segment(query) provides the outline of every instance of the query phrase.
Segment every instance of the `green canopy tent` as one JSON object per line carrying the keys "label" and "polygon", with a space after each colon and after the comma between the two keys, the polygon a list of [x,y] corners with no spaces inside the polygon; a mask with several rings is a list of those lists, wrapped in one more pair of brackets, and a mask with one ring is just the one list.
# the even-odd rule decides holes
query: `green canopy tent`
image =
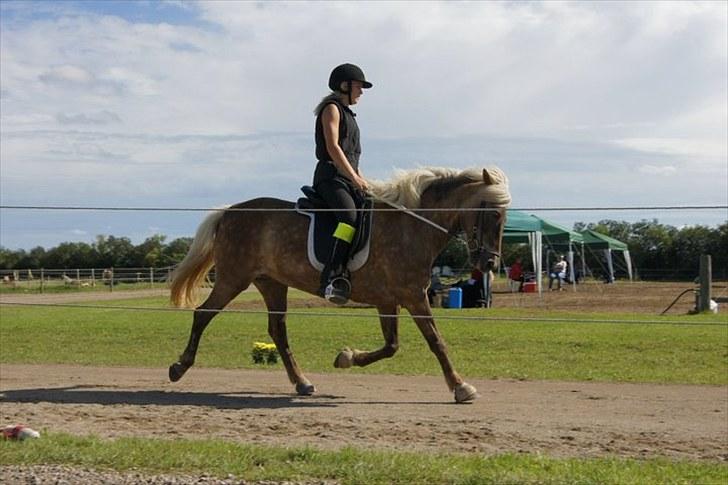
{"label": "green canopy tent", "polygon": [[607,264],[608,277],[610,282],[614,282],[614,271],[612,255],[612,251],[621,251],[625,261],[627,273],[631,282],[633,279],[633,274],[630,254],[626,243],[615,239],[608,236],[592,230],[586,230],[581,232],[583,239],[584,245],[591,250],[603,250]]}
{"label": "green canopy tent", "polygon": [[542,260],[542,247],[543,221],[536,217],[521,211],[508,209],[506,223],[504,230],[503,239],[503,243],[525,243],[529,244],[534,271],[536,275],[536,281],[539,294],[542,292],[542,279],[541,274]]}
{"label": "green canopy tent", "polygon": [[574,245],[582,245],[584,241],[582,234],[565,228],[557,224],[539,217],[516,210],[508,210],[506,224],[504,229],[503,242],[508,243],[528,243],[531,249],[533,267],[536,274],[538,292],[542,293],[542,273],[543,269],[542,252],[544,243],[550,248],[561,248],[566,249],[570,278],[575,285],[574,260]]}

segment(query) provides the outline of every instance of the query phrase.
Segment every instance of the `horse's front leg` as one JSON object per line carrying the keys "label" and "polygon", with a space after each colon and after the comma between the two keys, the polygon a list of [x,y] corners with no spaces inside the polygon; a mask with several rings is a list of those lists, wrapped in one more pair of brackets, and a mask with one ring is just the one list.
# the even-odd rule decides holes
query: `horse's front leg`
{"label": "horse's front leg", "polygon": [[392,357],[397,351],[399,346],[398,337],[398,317],[399,307],[395,304],[391,305],[381,305],[377,307],[380,317],[380,322],[382,331],[385,341],[384,346],[377,350],[368,352],[356,350],[346,349],[339,353],[334,362],[334,367],[341,368],[348,368],[353,365],[358,366],[366,366],[382,359]]}
{"label": "horse's front leg", "polygon": [[446,382],[450,390],[454,392],[455,402],[462,403],[472,401],[477,397],[477,391],[474,386],[465,383],[455,370],[447,354],[447,349],[444,340],[436,328],[429,303],[425,293],[421,298],[406,306],[426,340],[431,350],[437,358],[442,368]]}
{"label": "horse's front leg", "polygon": [[298,365],[289,346],[287,335],[286,321],[287,301],[287,293],[288,287],[271,279],[261,278],[254,281],[255,286],[259,289],[265,301],[268,311],[268,331],[276,346],[277,351],[281,357],[290,381],[296,386],[296,392],[300,395],[312,395],[315,391],[315,387],[303,374]]}

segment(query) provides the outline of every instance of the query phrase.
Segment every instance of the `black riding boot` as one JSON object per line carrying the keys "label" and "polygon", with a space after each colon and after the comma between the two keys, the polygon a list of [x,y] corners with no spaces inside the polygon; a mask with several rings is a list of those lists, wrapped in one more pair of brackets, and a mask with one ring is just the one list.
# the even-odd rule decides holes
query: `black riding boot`
{"label": "black riding boot", "polygon": [[329,262],[327,263],[322,272],[319,291],[319,295],[323,297],[328,301],[341,305],[347,303],[351,293],[351,284],[349,278],[349,273],[346,267],[349,259],[349,254],[351,245],[342,239],[334,238],[334,244]]}

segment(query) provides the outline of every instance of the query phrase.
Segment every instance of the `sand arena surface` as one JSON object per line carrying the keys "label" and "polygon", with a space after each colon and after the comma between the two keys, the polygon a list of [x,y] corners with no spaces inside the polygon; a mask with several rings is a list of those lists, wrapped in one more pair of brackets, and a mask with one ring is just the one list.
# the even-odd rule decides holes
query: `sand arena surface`
{"label": "sand arena surface", "polygon": [[318,392],[309,398],[296,396],[283,371],[230,370],[193,368],[178,384],[167,381],[167,369],[113,368],[57,365],[0,365],[0,413],[4,423],[22,422],[42,431],[61,431],[79,435],[94,434],[104,437],[135,436],[162,438],[218,438],[245,443],[290,446],[309,445],[333,450],[345,445],[369,448],[409,451],[499,454],[505,452],[541,453],[557,457],[595,457],[599,456],[650,457],[728,461],[728,393],[724,386],[703,386],[495,380],[470,380],[480,391],[480,398],[470,405],[455,405],[441,377],[415,376],[360,375],[343,372],[309,375]]}

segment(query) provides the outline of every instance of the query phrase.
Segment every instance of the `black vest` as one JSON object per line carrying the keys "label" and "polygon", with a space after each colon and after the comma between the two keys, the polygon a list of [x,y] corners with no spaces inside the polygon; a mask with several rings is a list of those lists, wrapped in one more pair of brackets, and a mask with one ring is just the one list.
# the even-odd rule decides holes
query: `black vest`
{"label": "black vest", "polygon": [[316,118],[315,131],[316,157],[319,162],[327,162],[331,163],[332,159],[327,150],[321,120],[321,114],[326,106],[330,104],[335,104],[339,110],[340,115],[339,130],[339,138],[338,142],[347,159],[354,170],[358,173],[359,160],[361,152],[360,137],[359,129],[355,117],[356,115],[349,108],[339,101],[335,95],[331,95],[329,99],[322,102],[321,108]]}

